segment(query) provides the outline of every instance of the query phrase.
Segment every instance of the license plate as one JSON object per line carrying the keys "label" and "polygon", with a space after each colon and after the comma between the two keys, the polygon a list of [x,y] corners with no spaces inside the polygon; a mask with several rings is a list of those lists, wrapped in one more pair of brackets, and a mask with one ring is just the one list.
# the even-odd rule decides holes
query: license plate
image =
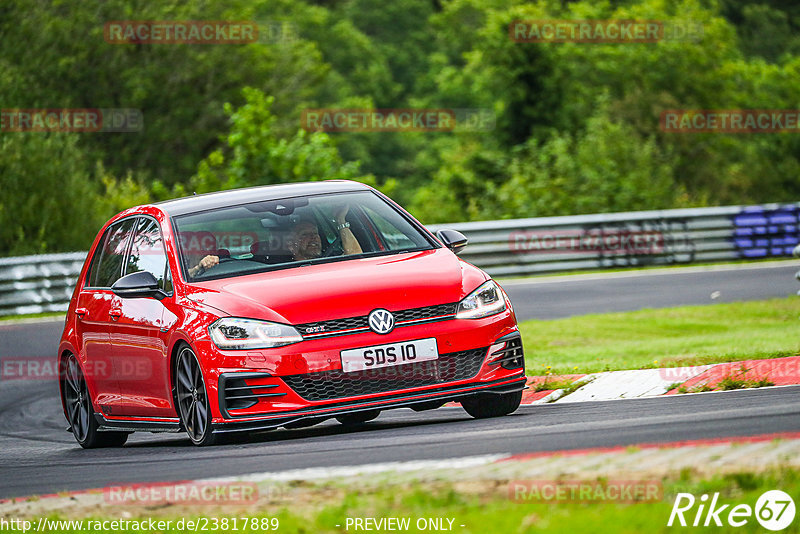
{"label": "license plate", "polygon": [[438,350],[435,337],[417,340],[373,346],[341,351],[342,368],[344,372],[349,372],[394,366],[438,359]]}

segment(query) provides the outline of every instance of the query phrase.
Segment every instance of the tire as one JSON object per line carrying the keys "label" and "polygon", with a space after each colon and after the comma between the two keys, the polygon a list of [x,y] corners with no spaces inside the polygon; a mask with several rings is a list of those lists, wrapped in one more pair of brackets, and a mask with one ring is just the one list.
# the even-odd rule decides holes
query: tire
{"label": "tire", "polygon": [[181,425],[186,432],[192,443],[198,446],[208,446],[217,443],[217,436],[213,433],[211,421],[212,415],[206,387],[204,381],[201,368],[195,354],[188,345],[184,345],[179,351],[176,361],[175,377],[176,404]]}
{"label": "tire", "polygon": [[464,400],[461,402],[462,406],[468,414],[477,419],[504,416],[512,413],[517,410],[521,403],[522,397],[522,391],[517,392],[500,394],[479,394]]}
{"label": "tire", "polygon": [[100,431],[98,423],[94,416],[94,409],[86,380],[76,356],[70,353],[63,363],[60,372],[62,401],[66,411],[66,416],[75,439],[85,449],[122,446],[127,441],[128,433],[112,431]]}
{"label": "tire", "polygon": [[379,410],[373,410],[369,411],[366,411],[343,415],[336,416],[337,421],[343,425],[348,426],[362,424],[375,419],[379,416],[380,412]]}

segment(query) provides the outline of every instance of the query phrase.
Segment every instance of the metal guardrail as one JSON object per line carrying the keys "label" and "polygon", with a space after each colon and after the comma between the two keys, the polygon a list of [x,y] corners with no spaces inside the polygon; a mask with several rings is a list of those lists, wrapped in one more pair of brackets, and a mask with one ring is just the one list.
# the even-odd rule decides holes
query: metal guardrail
{"label": "metal guardrail", "polygon": [[[565,271],[714,262],[772,257],[790,257],[795,246],[799,244],[800,203],[683,209],[474,222],[427,226],[433,231],[444,228],[457,230],[468,236],[470,244],[460,256],[497,277],[521,276]],[[66,310],[75,283],[85,258],[85,252],[0,259],[0,315],[23,314]]]}
{"label": "metal guardrail", "polygon": [[741,207],[737,206],[651,211],[479,222],[429,226],[434,231],[445,227],[460,231],[469,238],[470,244],[460,256],[495,276],[518,276],[566,271],[714,262],[772,257],[789,257],[798,242],[798,224],[800,220],[800,203]]}
{"label": "metal guardrail", "polygon": [[86,252],[63,253],[31,256],[0,258],[0,315],[21,315],[48,312],[65,311],[86,256]]}

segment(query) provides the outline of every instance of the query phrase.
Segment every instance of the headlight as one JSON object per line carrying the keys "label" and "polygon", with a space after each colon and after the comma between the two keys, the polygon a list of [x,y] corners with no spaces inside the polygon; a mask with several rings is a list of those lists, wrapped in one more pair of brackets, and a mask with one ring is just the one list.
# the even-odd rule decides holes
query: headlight
{"label": "headlight", "polygon": [[248,349],[271,348],[283,346],[299,342],[303,340],[299,332],[291,326],[272,322],[240,318],[221,318],[213,323],[209,328],[210,336],[219,349]]}
{"label": "headlight", "polygon": [[497,284],[493,280],[488,280],[460,302],[457,309],[456,319],[475,319],[484,317],[498,313],[506,309],[506,304],[502,292]]}

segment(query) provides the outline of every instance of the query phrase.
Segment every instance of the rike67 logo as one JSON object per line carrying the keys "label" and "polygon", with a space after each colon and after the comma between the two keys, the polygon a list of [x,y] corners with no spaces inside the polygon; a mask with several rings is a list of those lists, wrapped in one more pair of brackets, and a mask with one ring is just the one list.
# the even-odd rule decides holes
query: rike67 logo
{"label": "rike67 logo", "polygon": [[763,528],[773,531],[780,531],[791,525],[795,517],[796,510],[794,500],[786,493],[779,490],[771,490],[762,494],[758,499],[754,508],[747,504],[724,504],[719,501],[719,493],[714,493],[709,502],[709,495],[703,493],[698,500],[691,493],[677,493],[671,512],[667,526],[679,525],[685,527],[689,526],[696,527],[722,526],[737,527],[746,526],[754,516],[756,520]]}

